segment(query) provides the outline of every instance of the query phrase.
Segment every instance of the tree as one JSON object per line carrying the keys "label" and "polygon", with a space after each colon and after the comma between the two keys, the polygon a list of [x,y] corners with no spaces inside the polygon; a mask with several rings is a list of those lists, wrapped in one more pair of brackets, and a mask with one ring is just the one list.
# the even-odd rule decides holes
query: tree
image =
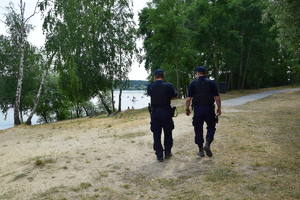
{"label": "tree", "polygon": [[16,90],[17,77],[18,67],[18,57],[16,53],[14,52],[17,52],[17,48],[12,42],[10,38],[6,36],[0,35],[0,107],[3,113],[7,113],[8,110],[13,107],[15,100],[15,92],[11,92]]}
{"label": "tree", "polygon": [[274,28],[278,29],[278,40],[280,44],[281,51],[285,52],[285,55],[284,59],[289,61],[287,61],[289,69],[291,83],[294,83],[294,79],[298,78],[298,82],[299,84],[300,72],[300,45],[299,47],[300,41],[300,1],[290,0],[268,0],[268,8],[265,13],[265,20],[271,20],[274,18],[276,23],[273,26],[273,30]]}
{"label": "tree", "polygon": [[112,6],[116,8],[112,10],[112,17],[111,21],[112,25],[111,30],[108,31],[110,35],[109,45],[114,49],[114,54],[111,55],[110,62],[106,63],[111,67],[108,67],[107,76],[109,80],[112,84],[111,93],[111,98],[112,108],[115,112],[113,91],[115,88],[119,88],[119,99],[118,112],[122,111],[121,110],[121,100],[122,90],[126,88],[128,81],[128,74],[131,68],[133,61],[133,56],[137,53],[136,40],[136,34],[135,23],[133,20],[133,13],[129,2],[131,1],[123,0],[121,1],[115,1],[117,2]]}
{"label": "tree", "polygon": [[[101,93],[110,90],[113,86],[113,78],[119,72],[117,79],[126,79],[127,71],[131,63],[128,61],[134,48],[131,47],[135,37],[130,36],[132,27],[132,13],[126,9],[130,8],[129,0],[114,0],[102,1],[94,0],[90,1],[84,0],[56,0],[52,2],[46,0],[40,4],[41,10],[45,13],[44,28],[46,35],[46,50],[49,52],[56,52],[55,61],[55,69],[59,74],[61,88],[71,101],[81,103],[99,94],[102,100]],[[108,114],[113,112],[106,106]],[[122,40],[122,42],[116,40],[116,38]],[[123,60],[119,61],[120,56]]]}
{"label": "tree", "polygon": [[46,63],[45,69],[44,70],[41,81],[37,94],[35,98],[33,107],[29,116],[26,122],[27,125],[31,125],[31,120],[36,111],[37,106],[40,98],[41,97],[42,89],[44,85],[45,81],[47,75],[53,58],[55,54],[54,55],[53,53],[51,57],[47,63],[46,62],[41,63],[41,65],[42,67],[44,63]]}
{"label": "tree", "polygon": [[210,2],[199,0],[191,4],[191,9],[189,18],[193,26],[190,26],[196,34],[195,40],[193,38],[194,47],[198,52],[198,59],[200,63],[207,67],[208,71],[213,72],[208,75],[214,78],[216,82],[224,81],[228,82],[228,88],[237,89],[264,87],[268,86],[271,81],[270,74],[274,58],[278,57],[278,46],[276,46],[276,42],[272,43],[272,40],[275,40],[274,32],[269,32],[269,28],[272,26],[272,22],[261,24],[263,10],[265,6],[261,0],[240,0],[236,1],[232,0],[211,1]]}
{"label": "tree", "polygon": [[[14,108],[15,102],[15,92],[17,87],[20,58],[18,53],[18,47],[12,41],[10,37],[0,36],[0,83],[0,107],[3,113],[7,113],[8,109]],[[42,74],[41,75],[42,70],[43,62],[42,56],[37,48],[26,42],[24,49],[24,67],[23,73],[22,86],[22,92],[20,98],[20,104],[19,110],[20,116],[20,120],[23,121],[23,113],[33,112],[34,104],[37,104],[37,102],[33,103],[33,101],[35,94],[38,94],[38,89]]]}
{"label": "tree", "polygon": [[[180,78],[176,79],[176,88],[186,94],[186,89],[190,79],[194,78],[194,71],[197,66],[203,65],[207,68],[208,76],[212,78],[218,83],[224,81],[228,82],[229,89],[236,89],[268,87],[279,84],[287,84],[288,79],[293,79],[293,76],[288,77],[289,73],[294,74],[295,68],[291,66],[297,66],[297,62],[295,57],[290,60],[291,54],[283,50],[279,51],[279,46],[276,40],[277,28],[270,29],[274,24],[274,20],[270,20],[266,23],[262,23],[262,16],[263,12],[266,8],[266,0],[189,0],[185,1],[153,0],[139,13],[139,35],[144,39],[143,46],[146,53],[144,57],[146,70],[151,71],[162,67],[165,70],[167,78],[171,77],[172,82],[180,73]],[[278,0],[273,3],[278,1],[288,3],[293,6],[287,8],[298,8],[298,4],[293,3],[289,0]],[[298,28],[293,34],[296,39]],[[296,16],[298,9],[292,9]],[[299,42],[295,44],[299,47]]]}
{"label": "tree", "polygon": [[40,101],[38,105],[36,110],[36,114],[41,117],[40,122],[43,122],[48,123],[48,122],[64,120],[68,119],[73,118],[72,113],[72,111],[77,112],[73,110],[74,106],[74,105],[68,98],[65,94],[63,94],[59,87],[59,79],[57,75],[50,72],[48,76],[46,77],[44,86],[42,90],[42,94],[40,98]]}
{"label": "tree", "polygon": [[190,36],[190,32],[186,26],[187,20],[185,12],[185,3],[180,0],[169,0],[163,1],[160,0],[154,1],[148,4],[148,7],[143,9],[139,15],[140,27],[140,31],[139,29],[140,36],[145,38],[144,43],[144,49],[146,53],[145,57],[146,63],[145,61],[146,69],[153,71],[159,68],[164,69],[170,81],[171,77],[170,74],[175,74],[176,90],[180,92],[180,74],[181,76],[183,66],[181,64],[184,58],[183,55],[187,53],[190,48],[190,44],[189,40]]}
{"label": "tree", "polygon": [[[116,11],[115,16],[115,27],[114,27],[116,35],[115,36],[116,44],[115,42],[116,48],[116,79],[119,84],[119,100],[118,111],[121,112],[121,103],[122,89],[127,87],[128,79],[128,74],[132,65],[133,61],[133,57],[134,53],[137,53],[136,42],[135,44],[136,38],[136,29],[134,28],[135,24],[133,20],[133,13],[129,6],[127,1],[119,1],[119,10]],[[126,12],[125,11],[126,9],[130,9]]]}
{"label": "tree", "polygon": [[24,57],[25,45],[28,34],[29,33],[31,29],[33,29],[32,25],[28,24],[29,19],[34,16],[35,12],[30,16],[27,18],[25,18],[25,2],[24,4],[22,0],[20,0],[20,4],[19,6],[20,10],[20,14],[17,14],[16,10],[14,8],[12,3],[6,8],[10,11],[6,16],[6,26],[9,26],[8,30],[14,43],[15,43],[18,48],[18,52],[20,57],[19,64],[18,80],[15,98],[14,111],[14,124],[16,125],[20,125],[21,123],[19,114],[20,112],[20,103],[22,87],[23,80],[24,66]]}

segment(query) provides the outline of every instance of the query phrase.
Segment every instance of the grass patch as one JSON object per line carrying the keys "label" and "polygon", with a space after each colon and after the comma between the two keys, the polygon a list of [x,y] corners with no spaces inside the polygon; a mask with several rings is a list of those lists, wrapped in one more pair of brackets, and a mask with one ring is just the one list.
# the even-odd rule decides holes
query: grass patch
{"label": "grass patch", "polygon": [[92,186],[90,183],[82,182],[84,183],[80,183],[80,188],[85,189],[86,189]]}
{"label": "grass patch", "polygon": [[66,200],[69,198],[66,198],[64,194],[63,194],[66,188],[66,187],[62,185],[58,187],[52,187],[49,189],[43,192],[41,192],[34,194],[32,199],[34,200],[47,199],[55,199]]}
{"label": "grass patch", "polygon": [[205,180],[213,182],[232,181],[239,176],[238,175],[238,174],[232,170],[228,168],[221,168],[219,169],[213,169],[205,178]]}
{"label": "grass patch", "polygon": [[96,175],[95,180],[99,181],[103,178],[104,178],[108,177],[108,173],[106,172],[102,172],[98,170],[97,171],[97,177]]}
{"label": "grass patch", "polygon": [[146,132],[133,132],[135,133],[131,133],[120,135],[113,135],[116,137],[122,139],[126,139],[136,137],[143,136],[149,134]]}
{"label": "grass patch", "polygon": [[27,176],[29,174],[23,173],[20,174],[15,176],[13,180],[14,181],[18,180]]}

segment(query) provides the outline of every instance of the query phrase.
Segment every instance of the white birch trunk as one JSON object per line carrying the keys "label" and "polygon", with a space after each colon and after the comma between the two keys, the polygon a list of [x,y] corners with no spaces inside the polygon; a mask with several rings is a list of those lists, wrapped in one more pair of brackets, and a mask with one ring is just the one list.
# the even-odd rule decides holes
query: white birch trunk
{"label": "white birch trunk", "polygon": [[14,109],[14,124],[16,125],[20,125],[21,123],[19,115],[20,107],[20,102],[22,86],[23,79],[24,63],[24,59],[25,33],[25,18],[24,20],[25,3],[24,6],[22,0],[20,0],[21,19],[20,25],[21,23],[20,32],[20,37],[18,42],[20,42],[18,46],[19,46],[20,54],[20,58],[19,71],[17,87],[16,94]]}
{"label": "white birch trunk", "polygon": [[40,86],[35,100],[34,102],[34,106],[26,122],[27,125],[31,125],[32,121],[31,123],[32,118],[35,113],[37,106],[38,103],[41,95],[42,90],[47,74],[48,70],[45,70],[44,72]]}
{"label": "white birch trunk", "polygon": [[15,37],[18,39],[16,41],[19,49],[20,55],[19,72],[18,77],[18,81],[17,85],[15,101],[14,110],[14,123],[15,125],[19,125],[21,124],[20,117],[20,102],[21,96],[22,86],[24,71],[24,62],[25,44],[27,35],[26,34],[26,23],[28,23],[28,20],[35,14],[38,3],[37,1],[37,3],[34,12],[31,16],[26,19],[24,18],[25,10],[25,2],[24,5],[22,0],[20,0],[20,10],[21,14],[20,25],[20,30],[17,34],[19,33],[19,36]]}

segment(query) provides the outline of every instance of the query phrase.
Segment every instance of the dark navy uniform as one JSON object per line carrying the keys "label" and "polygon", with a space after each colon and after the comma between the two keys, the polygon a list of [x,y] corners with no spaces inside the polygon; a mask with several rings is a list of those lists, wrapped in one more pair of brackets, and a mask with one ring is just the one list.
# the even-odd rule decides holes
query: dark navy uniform
{"label": "dark navy uniform", "polygon": [[195,134],[195,143],[200,147],[204,143],[203,132],[203,125],[205,121],[207,125],[207,131],[206,140],[210,142],[213,141],[216,128],[215,129],[216,124],[215,119],[215,108],[214,103],[215,101],[214,96],[219,96],[218,90],[215,82],[209,79],[204,76],[201,76],[195,80],[190,83],[188,93],[188,97],[193,97],[192,101],[192,105],[194,110],[193,123]]}
{"label": "dark navy uniform", "polygon": [[[171,99],[177,96],[177,94],[173,87],[171,83],[165,82],[161,80],[157,80],[154,82],[149,84],[147,89],[147,93],[151,98],[151,106],[153,110],[151,114],[151,131],[153,132],[153,136],[154,142],[153,147],[158,160],[163,162],[163,152],[165,149],[165,158],[171,156],[171,149],[173,145],[172,130],[174,129],[173,114],[171,107]],[[164,131],[164,150],[162,145],[161,138],[162,128]]]}

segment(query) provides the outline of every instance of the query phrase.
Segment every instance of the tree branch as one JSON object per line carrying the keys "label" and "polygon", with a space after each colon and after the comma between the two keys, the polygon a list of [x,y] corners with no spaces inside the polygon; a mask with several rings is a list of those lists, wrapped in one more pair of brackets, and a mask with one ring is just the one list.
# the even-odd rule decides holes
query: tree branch
{"label": "tree branch", "polygon": [[36,10],[38,6],[39,0],[38,0],[35,7],[33,14],[26,19],[25,22],[26,24],[27,22],[30,18],[31,18],[37,13]]}

